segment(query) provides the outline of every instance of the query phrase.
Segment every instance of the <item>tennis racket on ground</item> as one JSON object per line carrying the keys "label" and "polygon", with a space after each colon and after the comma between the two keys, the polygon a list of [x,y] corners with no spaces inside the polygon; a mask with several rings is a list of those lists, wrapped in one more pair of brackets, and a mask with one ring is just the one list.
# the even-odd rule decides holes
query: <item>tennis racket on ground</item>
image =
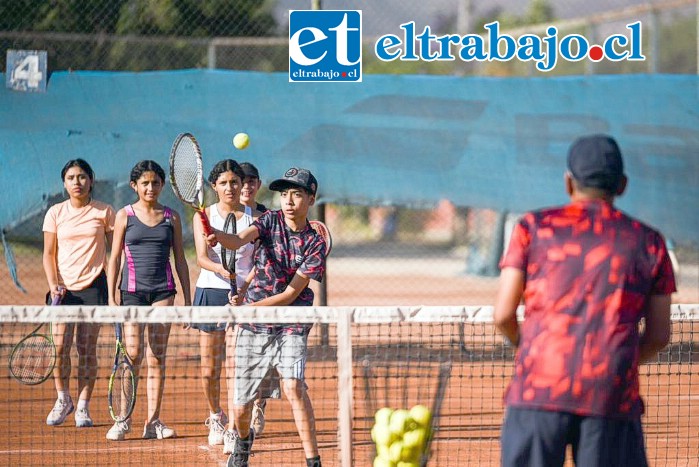
{"label": "tennis racket on ground", "polygon": [[204,208],[204,186],[203,167],[201,150],[194,136],[188,132],[178,135],[173,145],[170,156],[170,180],[174,193],[182,202],[191,206],[200,214],[204,231],[207,236],[213,232],[210,226],[208,218]]}
{"label": "tennis racket on ground", "polygon": [[[234,296],[238,294],[236,278],[235,261],[236,263],[236,250],[228,250],[221,244],[221,257],[222,265],[230,275],[229,279],[231,292]],[[236,234],[237,230],[236,218],[234,213],[229,213],[224,222],[223,230],[225,233]]]}
{"label": "tennis racket on ground", "polygon": [[322,222],[317,220],[311,220],[309,222],[312,228],[325,240],[326,246],[326,257],[329,256],[332,248],[332,238],[329,230],[326,225]]}
{"label": "tennis racket on ground", "polygon": [[115,325],[116,337],[116,351],[113,370],[109,380],[108,393],[109,412],[113,420],[118,422],[127,420],[130,416],[135,406],[136,394],[136,380],[130,359],[122,342],[122,324],[118,323]]}
{"label": "tennis racket on ground", "polygon": [[[30,385],[37,385],[47,380],[51,375],[54,368],[56,357],[56,351],[52,335],[51,323],[48,326],[48,334],[39,333],[44,324],[43,323],[36,327],[33,331],[14,346],[9,358],[9,367],[11,375],[18,381],[23,384]],[[52,297],[49,305],[54,306],[59,304],[61,299],[60,295]],[[50,291],[47,295],[47,302],[49,301]]]}

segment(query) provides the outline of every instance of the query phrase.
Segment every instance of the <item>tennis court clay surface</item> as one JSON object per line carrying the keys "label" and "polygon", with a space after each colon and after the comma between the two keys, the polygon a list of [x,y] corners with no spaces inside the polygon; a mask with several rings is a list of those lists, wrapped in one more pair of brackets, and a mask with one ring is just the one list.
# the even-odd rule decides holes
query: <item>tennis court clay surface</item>
{"label": "tennis court clay surface", "polygon": [[[77,429],[71,414],[63,426],[49,427],[44,421],[56,398],[52,380],[37,386],[22,386],[10,377],[4,364],[0,370],[0,465],[224,465],[226,460],[220,446],[210,447],[207,443],[208,429],[203,425],[208,413],[200,383],[197,337],[194,331],[174,327],[168,355],[168,375],[161,414],[162,420],[177,431],[178,438],[169,440],[141,440],[145,409],[145,380],[141,383],[132,431],[123,442],[108,442],[104,436],[112,423],[107,410],[106,392],[113,348],[112,326],[104,326],[100,338],[98,380],[90,408],[96,427]],[[431,352],[452,355],[452,371],[442,408],[442,414],[431,465],[499,465],[498,435],[503,413],[501,395],[511,370],[510,361],[490,358],[497,347],[483,342],[484,336],[466,333],[466,343],[473,351],[463,351],[454,339],[452,351],[443,347]],[[699,441],[695,422],[699,417],[699,363],[644,366],[654,374],[643,378],[643,389],[648,409],[644,422],[648,440],[648,453],[653,465],[698,465]],[[319,443],[324,466],[339,465],[337,373],[332,348],[319,345],[318,332],[313,332],[307,373],[307,378],[316,414]],[[287,401],[268,402],[266,428],[263,436],[255,441],[250,465],[304,465],[304,456]],[[355,410],[353,428],[355,465],[370,465],[373,451],[369,432],[372,422],[362,377],[361,358],[382,348],[361,343],[372,339],[364,334],[357,348],[354,369]],[[384,354],[398,359],[402,350],[386,346]],[[392,406],[401,407],[402,396],[395,390]],[[0,359],[6,361],[9,346],[3,345]],[[407,381],[408,391],[416,390],[412,381]],[[3,337],[9,328],[19,326],[4,324]],[[221,396],[226,394],[225,376]],[[435,383],[421,380],[414,385]],[[75,389],[75,371],[71,383]],[[414,332],[403,329],[398,333]]]}
{"label": "tennis court clay surface", "polygon": [[[104,437],[112,422],[107,409],[107,384],[114,352],[113,326],[103,325],[98,349],[99,373],[90,409],[96,427],[76,429],[72,415],[58,428],[44,424],[56,396],[52,380],[33,387],[21,385],[10,377],[6,364],[10,349],[31,326],[5,323],[0,325],[0,465],[225,465],[226,457],[219,446],[211,447],[207,444],[208,429],[204,425],[208,412],[199,377],[199,349],[197,332],[174,325],[168,351],[167,374],[161,419],[178,432],[176,440],[141,440],[142,426],[145,416],[145,380],[140,384],[132,431],[124,442],[109,442]],[[373,448],[369,433],[372,422],[362,375],[362,358],[368,355],[384,355],[400,367],[400,352],[408,348],[435,359],[447,356],[452,362],[452,373],[447,387],[432,462],[434,466],[499,465],[499,430],[503,415],[502,394],[512,369],[511,358],[502,352],[502,341],[488,328],[461,328],[452,324],[432,328],[358,328],[351,331],[358,343],[354,353],[354,386],[353,454],[355,466],[371,465]],[[642,367],[642,391],[648,408],[644,420],[649,458],[653,466],[699,466],[699,435],[696,422],[699,418],[699,320],[687,323],[676,323],[671,352],[658,363]],[[492,305],[498,280],[454,274],[450,277],[420,275],[420,262],[410,263],[385,274],[358,267],[356,260],[338,261],[329,265],[328,297],[330,305],[399,305],[403,304],[466,305]],[[338,437],[338,381],[334,330],[331,326],[329,346],[322,346],[317,325],[309,340],[310,350],[307,374],[310,396],[315,409],[319,444],[324,466],[340,465]],[[304,465],[304,456],[287,400],[268,402],[265,434],[254,442],[250,466]],[[3,304],[42,304],[46,284],[39,260],[34,266],[24,265],[21,278],[29,293],[3,297]],[[689,287],[674,297],[676,302],[697,303],[696,288]],[[77,355],[73,348],[72,396],[76,398]],[[225,409],[226,383],[224,374],[222,385],[222,403]],[[0,280],[10,283],[5,268],[0,268]],[[399,407],[403,401],[396,395],[393,406]],[[191,278],[197,278],[197,268],[191,267]],[[405,281],[406,274],[420,282]]]}

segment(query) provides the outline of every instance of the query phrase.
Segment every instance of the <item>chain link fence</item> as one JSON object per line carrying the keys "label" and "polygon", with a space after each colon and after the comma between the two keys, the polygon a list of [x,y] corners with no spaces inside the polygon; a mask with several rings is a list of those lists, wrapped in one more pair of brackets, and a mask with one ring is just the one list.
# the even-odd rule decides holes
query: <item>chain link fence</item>
{"label": "chain link fence", "polygon": [[626,23],[639,20],[643,22],[643,48],[648,58],[645,62],[620,64],[604,60],[596,65],[588,61],[563,64],[555,69],[552,74],[661,72],[666,73],[695,73],[697,69],[697,0],[671,0],[642,3],[637,0],[583,2],[575,0],[556,2],[545,0],[484,2],[476,0],[398,1],[373,2],[339,1],[326,4],[314,1],[144,0],[37,0],[0,2],[0,53],[10,48],[48,50],[50,70],[96,70],[125,71],[164,70],[208,67],[240,70],[283,71],[288,70],[288,10],[321,6],[330,9],[358,8],[364,11],[364,73],[472,74],[505,76],[534,74],[532,66],[515,61],[504,63],[465,63],[459,60],[438,64],[421,61],[411,64],[379,61],[373,53],[374,42],[380,35],[401,33],[399,25],[406,21],[416,21],[418,28],[428,24],[435,34],[484,34],[483,25],[495,20],[500,21],[503,32],[516,36],[526,33],[544,34],[547,26],[556,25],[562,34],[578,33],[592,39],[623,31]]}
{"label": "chain link fence", "polygon": [[[637,1],[560,1],[532,0],[528,2],[462,0],[354,2],[222,0],[61,0],[10,1],[0,1],[0,57],[9,49],[35,49],[48,51],[49,71],[74,70],[133,71],[208,68],[285,72],[288,68],[288,10],[308,8],[363,9],[364,73],[502,76],[543,76],[530,65],[519,61],[478,63],[381,62],[372,51],[375,39],[384,33],[398,34],[400,24],[410,20],[430,25],[435,33],[484,33],[483,24],[498,19],[504,31],[515,36],[526,33],[543,34],[548,25],[556,25],[562,33],[581,33],[592,39],[621,31],[629,21],[643,21],[643,49],[649,60],[637,63],[589,62],[564,63],[545,76],[602,73],[697,73],[697,0]],[[428,209],[399,206],[354,206],[329,204],[314,214],[325,217],[337,241],[329,265],[327,289],[318,291],[322,301],[330,305],[361,304],[492,304],[497,284],[497,264],[513,214],[455,206],[447,200]],[[8,264],[17,263],[17,277],[27,293],[12,284],[11,271],[0,265],[0,304],[40,303],[46,287],[41,264],[41,222],[46,207],[63,197],[62,193],[47,194],[44,209],[4,231],[3,248]],[[680,293],[676,301],[699,302],[699,252],[696,245],[677,245],[680,268]],[[262,201],[278,207],[270,192],[263,192]],[[191,277],[196,280],[197,268],[192,266]],[[0,61],[0,71],[5,72],[5,60]],[[43,177],[53,177],[57,174],[36,174]],[[190,245],[189,258],[195,257]]]}

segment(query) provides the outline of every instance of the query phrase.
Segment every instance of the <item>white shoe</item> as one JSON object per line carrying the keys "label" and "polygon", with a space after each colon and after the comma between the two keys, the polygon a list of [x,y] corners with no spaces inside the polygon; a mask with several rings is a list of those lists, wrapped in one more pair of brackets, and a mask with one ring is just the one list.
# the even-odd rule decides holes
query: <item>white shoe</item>
{"label": "white shoe", "polygon": [[93,427],[93,421],[90,416],[87,408],[79,408],[75,413],[75,421],[76,427],[82,428],[83,427]]}
{"label": "white shoe", "polygon": [[163,424],[158,418],[154,422],[148,423],[144,426],[143,439],[165,439],[172,438],[176,436],[175,430],[172,429]]}
{"label": "white shoe", "polygon": [[225,430],[223,437],[223,454],[232,454],[234,450],[235,444],[236,438],[237,440],[238,435],[236,430],[230,431],[232,430]]}
{"label": "white shoe", "polygon": [[208,444],[211,446],[224,444],[223,437],[225,430],[225,425],[228,423],[228,419],[225,413],[221,410],[216,414],[212,415],[205,421],[205,425],[209,427]]}
{"label": "white shoe", "polygon": [[116,422],[109,430],[106,435],[106,439],[113,441],[123,441],[127,433],[131,432],[131,419],[127,419],[126,421]]}
{"label": "white shoe", "polygon": [[264,398],[258,405],[258,400],[254,401],[252,413],[252,418],[250,427],[254,429],[256,437],[259,437],[263,432],[265,425],[265,415],[264,413],[266,405],[266,401]]}
{"label": "white shoe", "polygon": [[69,397],[67,400],[57,399],[51,411],[47,417],[46,422],[48,426],[54,426],[61,425],[65,420],[68,415],[73,412],[74,406],[71,398]]}

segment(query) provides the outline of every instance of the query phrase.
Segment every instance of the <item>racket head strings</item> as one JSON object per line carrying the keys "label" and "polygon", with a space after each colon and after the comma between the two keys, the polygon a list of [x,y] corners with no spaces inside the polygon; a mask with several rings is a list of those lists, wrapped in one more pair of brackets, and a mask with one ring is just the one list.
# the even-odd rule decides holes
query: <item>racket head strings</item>
{"label": "racket head strings", "polygon": [[195,206],[201,206],[203,203],[203,171],[200,148],[196,140],[190,133],[184,133],[178,136],[173,146],[170,158],[170,173],[171,183],[176,195],[185,202]]}
{"label": "racket head strings", "polygon": [[9,366],[11,374],[19,381],[28,385],[33,385],[41,383],[50,377],[55,363],[55,358],[54,345],[48,337],[41,335],[31,335],[24,339],[16,346],[11,355],[9,361]]}
{"label": "racket head strings", "polygon": [[115,421],[124,421],[128,419],[132,412],[135,404],[136,388],[136,381],[132,366],[123,360],[117,366],[110,379],[110,385],[108,394],[110,410],[110,414]]}

